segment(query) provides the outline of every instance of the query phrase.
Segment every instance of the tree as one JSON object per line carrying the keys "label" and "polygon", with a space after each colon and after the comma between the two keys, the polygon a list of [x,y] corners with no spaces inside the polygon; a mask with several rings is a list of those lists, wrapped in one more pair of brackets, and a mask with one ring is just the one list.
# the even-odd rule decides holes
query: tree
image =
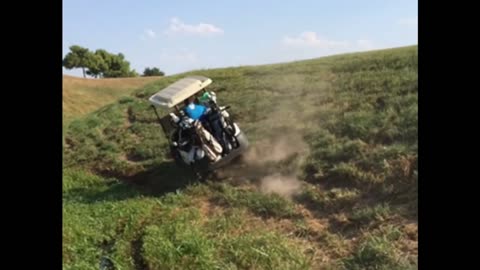
{"label": "tree", "polygon": [[143,76],[164,76],[164,72],[155,67],[151,68],[151,69],[147,67],[144,71]]}
{"label": "tree", "polygon": [[108,65],[102,57],[102,56],[96,53],[90,55],[87,62],[88,66],[87,74],[96,78],[98,78],[98,76],[103,77],[103,75],[108,68]]}
{"label": "tree", "polygon": [[116,55],[110,54],[108,58],[108,70],[104,73],[104,77],[132,77],[132,75],[134,75],[130,69],[130,62],[126,61],[123,54],[121,53],[120,53]]}
{"label": "tree", "polygon": [[[71,52],[68,53],[63,60],[63,66],[68,69],[77,68],[83,68],[83,75],[85,78],[87,74],[96,78],[101,77],[132,77],[139,76],[135,70],[130,70],[130,63],[126,61],[124,55],[120,53],[116,55],[108,52],[102,49],[97,49],[94,53],[85,48],[75,45],[70,47]],[[88,70],[84,71],[86,67]]]}
{"label": "tree", "polygon": [[129,73],[129,77],[138,77],[139,75],[136,71],[135,69],[131,70]]}
{"label": "tree", "polygon": [[88,49],[77,45],[74,45],[69,48],[70,52],[67,54],[63,60],[63,66],[68,69],[78,68],[82,68],[84,78],[86,77],[85,72],[85,68],[88,68],[89,60],[90,62],[91,53]]}

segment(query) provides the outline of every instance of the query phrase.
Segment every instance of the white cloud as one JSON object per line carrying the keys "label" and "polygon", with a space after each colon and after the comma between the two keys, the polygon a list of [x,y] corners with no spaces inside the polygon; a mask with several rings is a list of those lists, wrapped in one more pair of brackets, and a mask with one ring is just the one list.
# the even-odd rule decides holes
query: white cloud
{"label": "white cloud", "polygon": [[154,31],[150,29],[146,29],[148,30],[145,30],[146,35],[151,38],[155,38],[156,35]]}
{"label": "white cloud", "polygon": [[361,39],[354,41],[339,41],[326,38],[321,36],[315,32],[311,31],[306,31],[301,33],[296,37],[285,36],[282,41],[283,45],[288,48],[295,49],[309,50],[313,52],[324,52],[333,53],[350,51],[369,50],[375,49],[376,47],[372,41],[367,39]]}
{"label": "white cloud", "polygon": [[286,36],[283,39],[283,44],[289,47],[307,47],[325,49],[345,48],[349,46],[349,43],[344,41],[336,41],[321,37],[314,32],[310,31],[305,31],[307,32],[303,32],[296,37],[292,37]]}
{"label": "white cloud", "polygon": [[183,22],[175,17],[170,20],[169,28],[165,32],[170,35],[177,34],[187,34],[205,36],[213,35],[218,34],[223,34],[224,32],[222,29],[212,24],[204,23],[200,23],[196,25],[190,25]]}
{"label": "white cloud", "polygon": [[140,36],[140,39],[144,41],[148,39],[152,39],[156,38],[156,34],[153,30],[149,29],[146,29],[145,31],[144,29],[144,33]]}
{"label": "white cloud", "polygon": [[281,46],[277,52],[273,52],[270,54],[270,58],[263,60],[267,62],[280,62],[314,58],[337,54],[373,50],[381,47],[373,41],[367,38],[365,38],[354,40],[337,40],[328,38],[312,31],[304,31],[297,35],[293,36],[285,35],[281,41]]}
{"label": "white cloud", "polygon": [[397,24],[402,26],[411,27],[417,27],[418,25],[418,16],[414,16],[416,17],[404,18],[403,18],[397,21]]}

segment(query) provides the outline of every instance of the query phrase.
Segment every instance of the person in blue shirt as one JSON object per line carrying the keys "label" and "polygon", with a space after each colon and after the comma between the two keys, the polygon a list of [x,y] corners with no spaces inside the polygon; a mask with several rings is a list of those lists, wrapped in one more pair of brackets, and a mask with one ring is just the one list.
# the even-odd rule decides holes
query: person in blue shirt
{"label": "person in blue shirt", "polygon": [[199,104],[195,104],[195,96],[192,96],[186,100],[186,106],[184,110],[187,116],[194,120],[200,120],[202,123],[205,119],[205,116],[207,112],[207,107],[204,106]]}
{"label": "person in blue shirt", "polygon": [[[220,138],[221,132],[220,128],[214,129],[215,136],[211,137],[210,133],[206,129],[202,127],[208,123],[207,115],[210,110],[210,108],[200,104],[195,104],[196,97],[192,96],[185,101],[185,108],[183,109],[186,115],[193,120],[198,120],[202,125],[201,129],[204,137],[209,141],[212,139],[216,140],[211,144],[218,144]],[[218,145],[216,150],[219,151],[219,155],[222,151],[222,146]]]}
{"label": "person in blue shirt", "polygon": [[210,130],[213,129],[214,137],[219,141],[221,141],[221,130],[218,126],[218,123],[209,123],[207,116],[211,109],[208,107],[204,105],[196,103],[196,98],[197,97],[193,96],[184,101],[186,106],[185,105],[184,111],[187,116],[195,121],[196,120],[197,120],[202,123],[203,127],[204,126],[210,127]]}

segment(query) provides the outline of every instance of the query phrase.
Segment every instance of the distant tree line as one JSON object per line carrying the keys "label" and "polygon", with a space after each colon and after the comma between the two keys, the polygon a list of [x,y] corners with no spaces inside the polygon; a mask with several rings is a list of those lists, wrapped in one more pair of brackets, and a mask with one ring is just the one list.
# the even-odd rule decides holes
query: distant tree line
{"label": "distant tree line", "polygon": [[155,67],[151,68],[149,68],[147,67],[144,71],[143,76],[164,76],[164,72]]}
{"label": "distant tree line", "polygon": [[[69,47],[70,51],[63,59],[63,67],[68,69],[81,68],[83,72],[83,78],[87,75],[97,78],[133,77],[139,76],[138,74],[134,69],[130,69],[130,63],[127,61],[122,53],[114,54],[102,49],[98,49],[93,52],[86,48],[76,45]],[[146,68],[144,72],[143,76],[162,76],[165,74],[157,68]]]}

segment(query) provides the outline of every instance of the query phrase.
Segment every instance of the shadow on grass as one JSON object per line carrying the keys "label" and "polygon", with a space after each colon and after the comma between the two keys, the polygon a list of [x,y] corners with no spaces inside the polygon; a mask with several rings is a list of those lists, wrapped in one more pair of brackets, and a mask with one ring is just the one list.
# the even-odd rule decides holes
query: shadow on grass
{"label": "shadow on grass", "polygon": [[190,168],[181,168],[172,161],[168,161],[161,164],[153,168],[131,176],[127,177],[106,172],[98,173],[104,177],[117,180],[106,182],[107,187],[98,188],[90,187],[78,188],[70,190],[64,194],[64,198],[85,203],[92,203],[108,201],[120,201],[141,196],[154,197],[159,197],[168,193],[184,188],[188,185],[202,180],[197,177]]}

